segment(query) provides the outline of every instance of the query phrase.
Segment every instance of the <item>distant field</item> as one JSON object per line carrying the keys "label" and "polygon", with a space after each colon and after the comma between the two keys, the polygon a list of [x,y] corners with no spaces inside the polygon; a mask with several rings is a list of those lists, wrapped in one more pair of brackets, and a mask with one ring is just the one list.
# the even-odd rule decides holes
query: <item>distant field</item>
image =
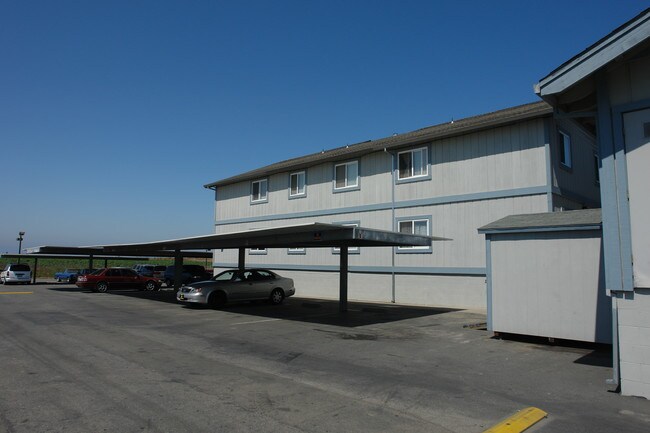
{"label": "distant field", "polygon": [[[67,268],[74,268],[79,269],[88,267],[88,259],[39,259],[36,278],[53,278],[54,274]],[[147,260],[138,259],[130,260],[108,260],[107,267],[115,266],[131,267],[135,264],[142,263],[158,265],[173,265],[174,260],[170,258],[158,258]],[[201,259],[185,259],[184,263],[200,264],[209,269],[211,260]],[[7,263],[17,263],[18,259],[0,259],[0,269],[4,269]],[[104,267],[104,259],[94,259],[93,268],[100,268]],[[21,259],[21,263],[25,263],[29,264],[33,272],[34,266],[34,259]]]}

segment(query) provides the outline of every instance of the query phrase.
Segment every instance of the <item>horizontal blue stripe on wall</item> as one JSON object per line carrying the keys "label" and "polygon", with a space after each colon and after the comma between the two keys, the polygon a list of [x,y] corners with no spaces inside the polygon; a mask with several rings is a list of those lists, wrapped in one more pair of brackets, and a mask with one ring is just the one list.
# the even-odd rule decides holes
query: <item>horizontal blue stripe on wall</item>
{"label": "horizontal blue stripe on wall", "polygon": [[[349,271],[353,273],[365,273],[386,274],[390,275],[393,271],[397,274],[447,275],[455,275],[486,276],[486,268],[482,267],[403,267],[377,266],[350,266]],[[339,266],[333,265],[299,265],[277,264],[255,264],[247,263],[246,268],[261,268],[275,270],[310,271],[315,272],[339,272]],[[213,267],[218,268],[237,268],[237,263],[213,263]]]}
{"label": "horizontal blue stripe on wall", "polygon": [[[532,195],[548,194],[548,187],[544,185],[542,186],[474,193],[430,198],[395,202],[394,208],[398,209],[422,206],[439,205],[493,199],[517,197]],[[390,210],[394,206],[389,202],[375,204],[340,208],[280,214],[269,215],[231,219],[216,221],[215,226],[244,223],[289,219],[294,218],[303,218],[352,213],[365,212],[381,210]]]}

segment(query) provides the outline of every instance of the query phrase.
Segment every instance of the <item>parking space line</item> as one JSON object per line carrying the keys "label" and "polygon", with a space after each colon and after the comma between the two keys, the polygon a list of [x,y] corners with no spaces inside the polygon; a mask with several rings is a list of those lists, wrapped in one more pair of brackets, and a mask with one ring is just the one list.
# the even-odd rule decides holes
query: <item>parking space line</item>
{"label": "parking space line", "polygon": [[283,320],[278,318],[273,318],[274,319],[255,320],[257,321],[241,322],[232,324],[231,326],[238,325],[250,324],[266,322]]}
{"label": "parking space line", "polygon": [[34,293],[30,291],[12,292],[0,291],[0,295],[13,295],[28,294],[32,294]]}
{"label": "parking space line", "polygon": [[519,411],[513,415],[505,419],[483,433],[519,433],[526,430],[544,418],[545,418],[549,415],[544,411],[535,407],[529,407]]}

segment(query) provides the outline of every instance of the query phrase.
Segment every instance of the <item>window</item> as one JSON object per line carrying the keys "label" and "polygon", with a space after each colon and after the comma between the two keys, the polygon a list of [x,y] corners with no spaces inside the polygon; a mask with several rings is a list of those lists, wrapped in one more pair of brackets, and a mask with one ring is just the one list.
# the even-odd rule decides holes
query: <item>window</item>
{"label": "window", "polygon": [[255,203],[256,202],[266,202],[268,199],[267,182],[266,178],[261,180],[251,182],[251,202]]}
{"label": "window", "polygon": [[599,171],[599,164],[600,166],[599,159],[599,155],[596,153],[593,154],[594,159],[595,179],[596,184],[599,184],[600,182]]}
{"label": "window", "polygon": [[[359,227],[361,222],[357,221],[350,221],[348,222],[335,222],[332,224],[337,224],[345,226],[355,227]],[[361,252],[360,251],[359,247],[348,246],[348,254],[358,254]],[[332,247],[332,253],[335,254],[340,254],[340,248],[336,247]]]}
{"label": "window", "polygon": [[416,149],[398,153],[398,180],[423,177],[428,176],[428,152],[426,147],[422,148]]}
{"label": "window", "polygon": [[[415,217],[413,218],[402,218],[397,221],[397,226],[398,232],[408,234],[423,235],[428,236],[430,232],[431,218],[427,217]],[[431,252],[431,246],[401,246],[397,248],[398,252]]]}
{"label": "window", "polygon": [[304,248],[288,248],[288,254],[293,255],[302,255],[306,254],[306,249]]}
{"label": "window", "polygon": [[254,255],[266,255],[267,253],[267,249],[265,248],[250,248],[249,250],[249,254]]}
{"label": "window", "polygon": [[335,190],[350,189],[358,187],[359,183],[358,174],[358,161],[354,161],[336,165],[335,166],[335,183],[334,188]]}
{"label": "window", "polygon": [[572,168],[571,140],[570,136],[565,133],[559,130],[558,139],[560,155],[560,164],[567,168]]}
{"label": "window", "polygon": [[290,176],[289,194],[290,198],[300,197],[304,197],[306,194],[306,183],[305,179],[306,179],[305,173],[303,170],[302,172],[292,173]]}

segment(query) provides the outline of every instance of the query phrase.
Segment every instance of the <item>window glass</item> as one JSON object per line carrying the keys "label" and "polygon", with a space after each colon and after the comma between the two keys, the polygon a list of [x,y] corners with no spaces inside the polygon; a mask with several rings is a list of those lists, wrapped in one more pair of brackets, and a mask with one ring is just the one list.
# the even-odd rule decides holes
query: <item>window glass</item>
{"label": "window glass", "polygon": [[561,164],[567,167],[572,168],[571,141],[570,136],[560,131],[559,134],[559,140],[560,160]]}
{"label": "window glass", "polygon": [[232,280],[236,273],[235,271],[224,271],[213,278],[214,280],[219,281],[228,281]]}
{"label": "window glass", "polygon": [[399,179],[402,179],[421,176],[426,176],[428,173],[428,166],[427,147],[403,152],[398,154],[398,175]]}
{"label": "window glass", "polygon": [[336,169],[336,188],[344,188],[346,185],[346,166],[344,165],[337,165],[335,171]]}
{"label": "window glass", "polygon": [[305,172],[295,173],[291,174],[290,179],[290,195],[293,196],[301,195],[305,194]]}
{"label": "window glass", "polygon": [[335,188],[338,189],[358,186],[358,161],[354,161],[335,166]]}
{"label": "window glass", "polygon": [[[414,219],[412,220],[403,220],[398,222],[398,232],[408,234],[422,235],[426,236],[429,235],[429,219]],[[424,249],[428,250],[430,248],[427,246],[401,246],[397,248],[400,250],[411,250]]]}
{"label": "window glass", "polygon": [[252,182],[251,195],[251,201],[262,201],[267,199],[267,179]]}
{"label": "window glass", "polygon": [[18,272],[28,272],[31,270],[30,269],[29,265],[23,264],[14,264],[16,265],[11,265],[11,271]]}
{"label": "window glass", "polygon": [[273,279],[273,275],[270,272],[266,271],[260,270],[256,272],[259,274],[257,275],[261,278],[260,279],[268,280],[269,279]]}

